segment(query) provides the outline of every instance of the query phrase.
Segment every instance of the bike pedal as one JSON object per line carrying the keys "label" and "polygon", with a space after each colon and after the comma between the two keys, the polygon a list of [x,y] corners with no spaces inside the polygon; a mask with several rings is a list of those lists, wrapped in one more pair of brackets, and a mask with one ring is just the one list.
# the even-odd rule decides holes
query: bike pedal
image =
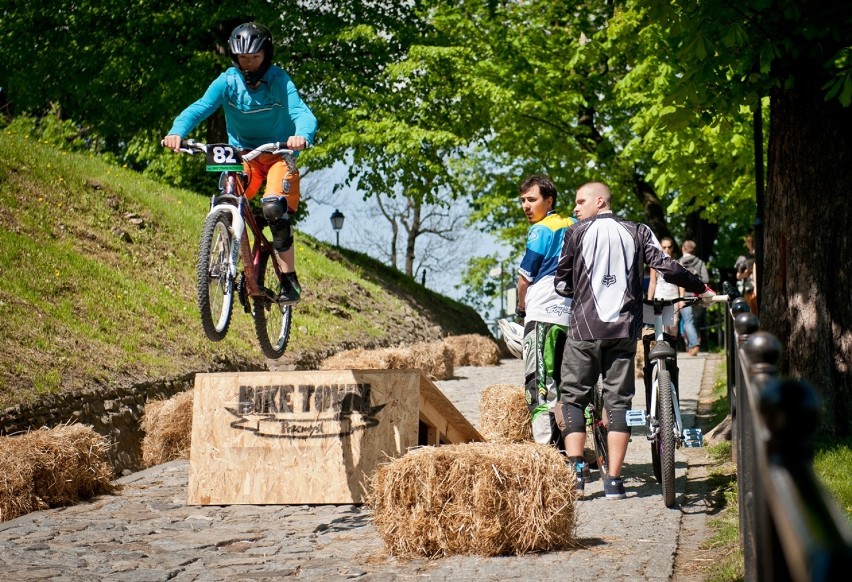
{"label": "bike pedal", "polygon": [[684,446],[688,448],[699,448],[703,446],[703,435],[700,428],[691,428],[683,430],[683,438]]}
{"label": "bike pedal", "polygon": [[641,409],[632,409],[627,411],[626,412],[626,424],[629,426],[646,426],[646,418],[645,411]]}

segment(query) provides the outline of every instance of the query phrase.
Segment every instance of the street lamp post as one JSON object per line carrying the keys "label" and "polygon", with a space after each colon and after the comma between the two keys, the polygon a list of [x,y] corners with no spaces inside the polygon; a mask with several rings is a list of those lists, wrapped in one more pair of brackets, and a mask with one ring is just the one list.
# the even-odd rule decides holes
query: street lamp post
{"label": "street lamp post", "polygon": [[336,246],[339,247],[339,233],[342,228],[344,223],[345,217],[337,208],[332,214],[330,218],[332,226],[335,232],[336,236]]}

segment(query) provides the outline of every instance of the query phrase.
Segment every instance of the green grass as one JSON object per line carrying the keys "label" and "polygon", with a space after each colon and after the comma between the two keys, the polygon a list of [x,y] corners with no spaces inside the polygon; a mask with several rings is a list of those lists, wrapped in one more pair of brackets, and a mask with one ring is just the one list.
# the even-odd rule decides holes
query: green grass
{"label": "green grass", "polygon": [[[722,442],[707,449],[708,455],[716,464],[710,476],[715,498],[719,499],[723,510],[708,523],[712,533],[704,548],[714,550],[715,559],[705,572],[704,580],[708,582],[732,582],[744,579],[744,559],[739,540],[739,520],[736,469],[732,459],[732,442]],[[852,480],[848,479],[852,472],[852,438],[832,440],[822,440],[817,444],[814,462],[814,470],[817,477],[852,522]],[[728,412],[726,377],[724,366],[720,366],[718,379],[714,388],[714,399],[708,421],[708,426],[715,426],[725,418]]]}
{"label": "green grass", "polygon": [[837,502],[839,506],[845,513],[848,519],[852,522],[852,480],[850,476],[852,472],[852,437],[833,441],[823,441],[817,445],[814,463],[814,470],[817,476]]}
{"label": "green grass", "polygon": [[[252,320],[236,302],[230,333],[221,343],[208,342],[201,329],[196,308],[195,267],[198,239],[210,199],[193,192],[163,185],[91,154],[61,151],[7,129],[0,129],[0,322],[0,407],[29,402],[43,394],[83,390],[94,384],[130,383],[211,370],[216,365],[260,370],[267,366],[255,339]],[[291,341],[282,364],[314,359],[343,348],[397,345],[402,339],[427,338],[438,329],[445,334],[488,333],[486,325],[473,309],[423,288],[412,279],[364,255],[316,241],[296,230],[297,266],[305,294],[294,313]]]}
{"label": "green grass", "polygon": [[726,367],[723,362],[718,368],[719,372],[713,390],[713,400],[707,424],[711,427],[715,427],[726,418],[729,412],[729,406]]}
{"label": "green grass", "polygon": [[744,579],[744,561],[742,549],[739,543],[739,519],[736,474],[736,468],[732,460],[732,446],[730,442],[722,442],[708,448],[708,454],[717,463],[710,475],[714,496],[724,509],[715,517],[707,521],[712,534],[702,546],[706,549],[713,549],[715,559],[705,572],[704,580],[708,582],[732,582]]}

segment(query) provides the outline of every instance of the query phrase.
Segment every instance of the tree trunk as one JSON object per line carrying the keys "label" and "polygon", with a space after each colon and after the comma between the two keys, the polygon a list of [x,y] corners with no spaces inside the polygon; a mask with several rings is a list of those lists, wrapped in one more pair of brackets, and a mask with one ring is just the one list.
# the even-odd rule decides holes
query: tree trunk
{"label": "tree trunk", "polygon": [[422,205],[420,202],[411,200],[411,222],[407,234],[405,262],[405,274],[411,277],[414,276],[415,248],[417,238],[421,232],[421,215]]}
{"label": "tree trunk", "polygon": [[[701,217],[700,211],[694,211],[687,216],[685,234],[685,238],[692,240],[696,243],[696,250],[695,255],[706,262],[713,253],[715,243],[719,230],[719,225],[712,223]],[[711,279],[711,285],[717,283]],[[684,241],[679,241],[680,245]]]}
{"label": "tree trunk", "polygon": [[206,120],[206,141],[211,144],[220,143],[228,143],[229,141],[224,115],[224,114],[220,108]]}
{"label": "tree trunk", "polygon": [[[645,180],[644,177],[637,173],[633,179],[633,193],[642,205],[645,219],[645,223],[652,231],[659,240],[665,237],[672,237],[666,221],[666,214],[658,197],[652,185]],[[676,244],[679,247],[681,240]]]}
{"label": "tree trunk", "polygon": [[768,145],[768,173],[765,215],[764,270],[759,313],[762,327],[777,336],[785,344],[781,373],[811,382],[822,398],[823,414],[821,432],[834,436],[852,435],[852,220],[852,108],[843,108],[834,100],[825,103],[823,87],[825,79],[809,72],[822,69],[818,64],[800,67],[793,88],[775,90],[771,95],[770,134]]}

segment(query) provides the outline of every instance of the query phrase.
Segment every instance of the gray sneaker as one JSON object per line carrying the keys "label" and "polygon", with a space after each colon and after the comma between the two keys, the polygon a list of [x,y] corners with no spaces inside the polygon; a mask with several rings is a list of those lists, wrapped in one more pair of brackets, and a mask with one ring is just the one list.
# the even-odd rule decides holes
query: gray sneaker
{"label": "gray sneaker", "polygon": [[614,477],[607,475],[604,481],[604,489],[606,498],[611,499],[622,499],[626,497],[626,495],[623,480],[621,477]]}

